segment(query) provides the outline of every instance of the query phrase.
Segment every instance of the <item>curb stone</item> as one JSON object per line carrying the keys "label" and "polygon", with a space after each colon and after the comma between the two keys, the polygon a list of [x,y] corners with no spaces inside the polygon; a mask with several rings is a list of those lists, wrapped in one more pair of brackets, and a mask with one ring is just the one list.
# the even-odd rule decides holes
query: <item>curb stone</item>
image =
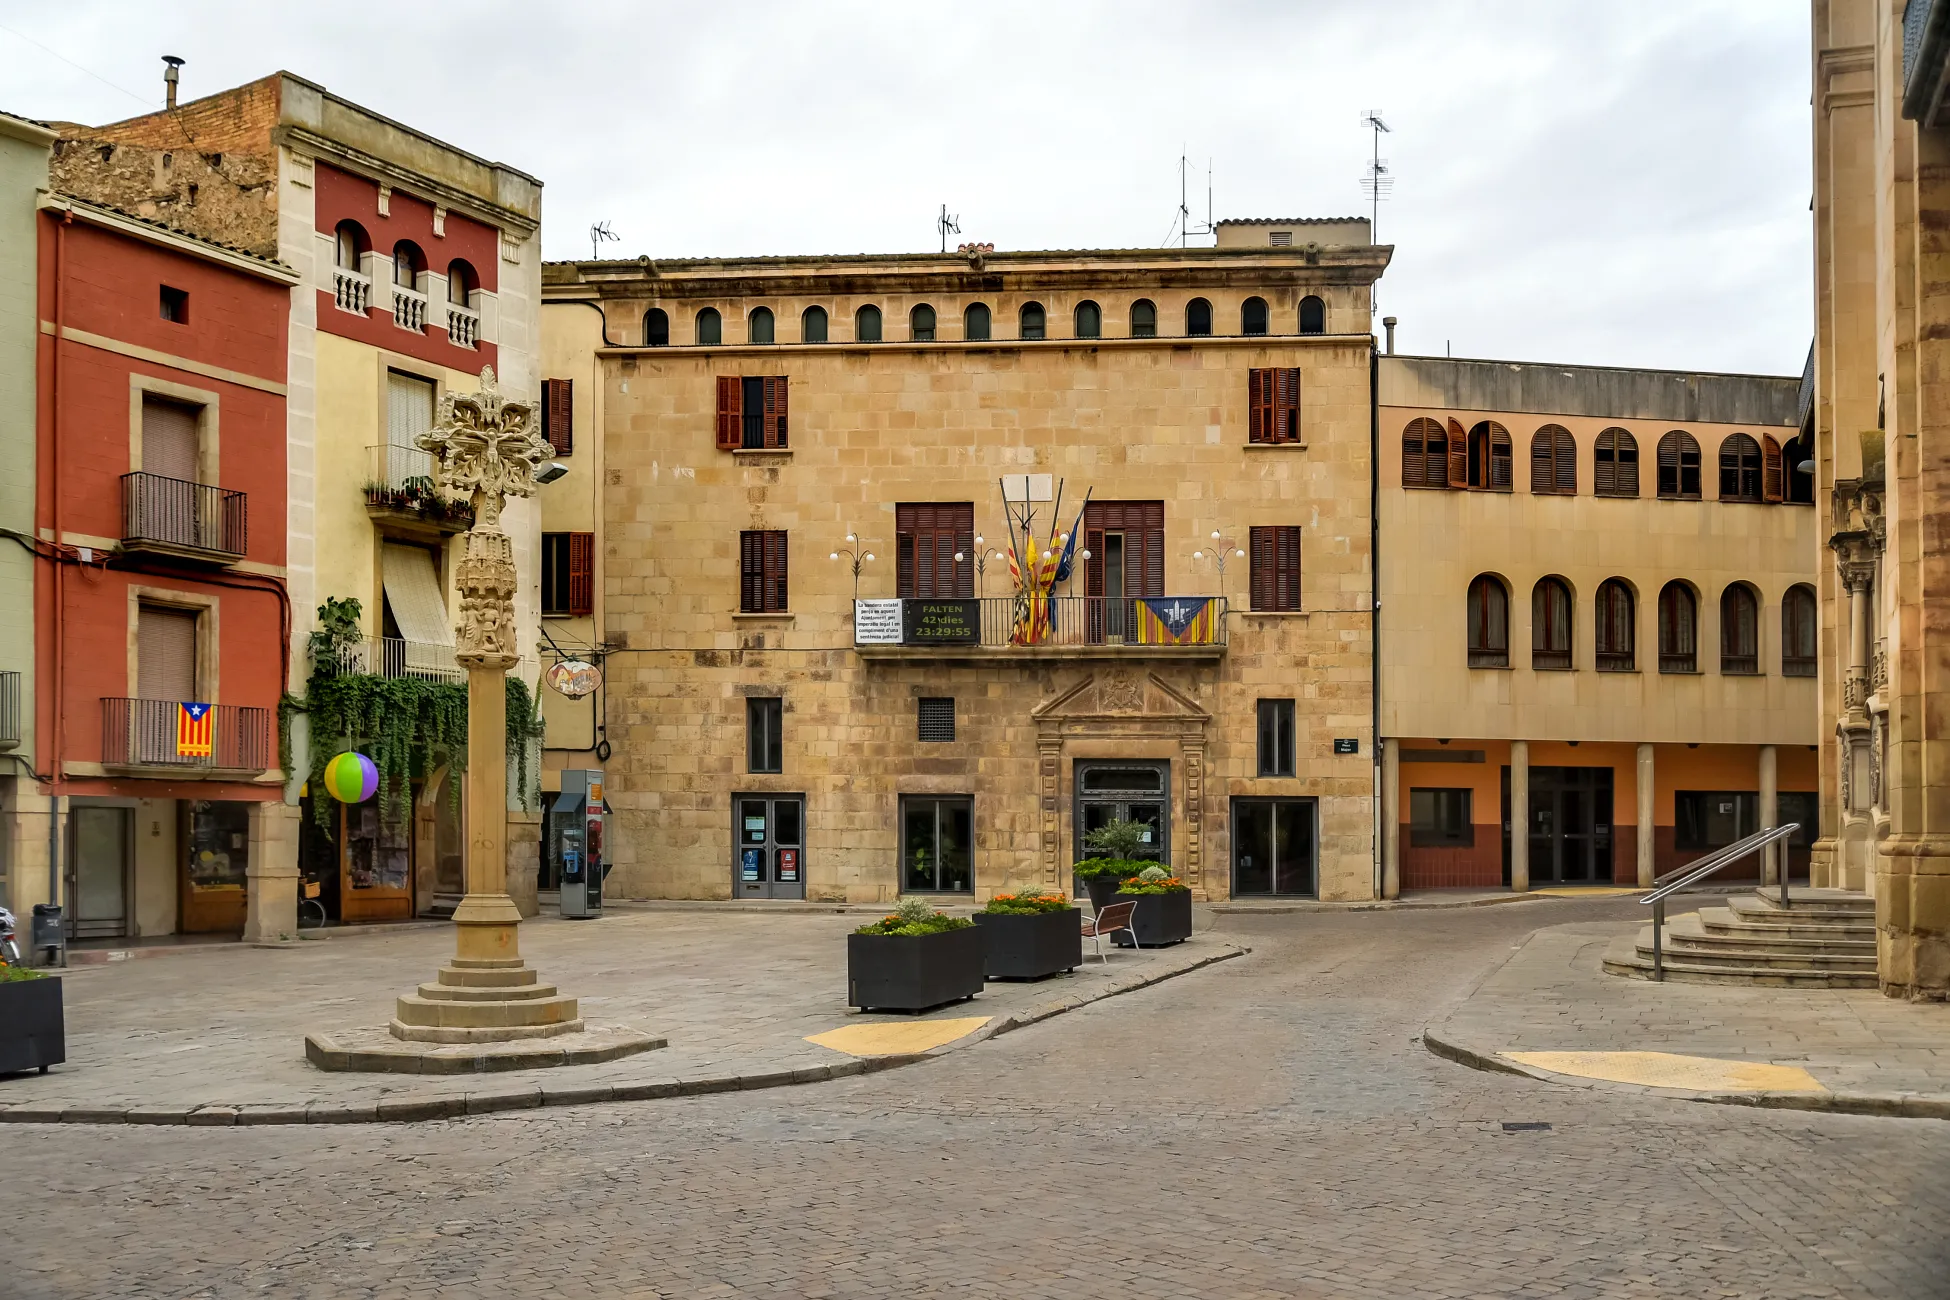
{"label": "curb stone", "polygon": [[1120,980],[1092,993],[1074,992],[1010,1013],[963,1037],[925,1052],[860,1058],[820,1065],[685,1080],[672,1077],[638,1083],[605,1085],[537,1084],[519,1088],[477,1091],[449,1097],[399,1097],[367,1104],[309,1103],[212,1104],[154,1107],[61,1106],[30,1103],[0,1105],[0,1123],[162,1124],[212,1126],[410,1122],[464,1118],[504,1111],[657,1099],[800,1085],[879,1072],[931,1060],[1070,1011],[1151,986],[1251,952],[1251,947],[1228,943],[1188,964]]}

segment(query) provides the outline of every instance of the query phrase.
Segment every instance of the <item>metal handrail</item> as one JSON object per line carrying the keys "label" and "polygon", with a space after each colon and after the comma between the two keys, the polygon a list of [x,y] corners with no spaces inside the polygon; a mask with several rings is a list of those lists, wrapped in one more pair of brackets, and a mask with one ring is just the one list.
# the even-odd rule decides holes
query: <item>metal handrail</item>
{"label": "metal handrail", "polygon": [[[1655,882],[1655,890],[1640,899],[1640,903],[1653,906],[1653,980],[1663,982],[1663,932],[1665,925],[1665,901],[1668,896],[1774,843],[1784,840],[1800,829],[1799,823],[1790,823],[1757,832],[1679,869],[1664,883]],[[1783,857],[1780,872],[1780,905],[1785,909],[1790,908],[1788,864]]]}

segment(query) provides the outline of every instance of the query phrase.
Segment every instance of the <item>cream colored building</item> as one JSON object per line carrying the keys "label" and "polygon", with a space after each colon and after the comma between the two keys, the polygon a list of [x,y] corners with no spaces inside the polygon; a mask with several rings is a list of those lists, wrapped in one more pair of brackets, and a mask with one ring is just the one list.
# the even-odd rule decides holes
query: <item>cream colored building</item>
{"label": "cream colored building", "polygon": [[[1638,884],[1763,826],[1813,821],[1816,787],[1816,516],[1798,435],[1795,379],[1384,355],[1378,369],[1384,866],[1387,888]],[[1802,871],[1813,826],[1788,849],[1791,866]]]}
{"label": "cream colored building", "polygon": [[[598,534],[590,612],[543,620],[562,647],[599,646],[608,683],[582,716],[551,700],[549,768],[592,765],[591,738],[609,741],[610,891],[630,896],[888,901],[903,893],[977,897],[1020,888],[1068,889],[1083,827],[1120,814],[1152,825],[1158,851],[1202,898],[1281,892],[1355,901],[1376,895],[1369,484],[1371,287],[1389,256],[1356,221],[1230,223],[1216,249],[779,258],[551,264],[544,273],[544,378],[571,381],[576,440],[571,475],[543,492],[544,532]],[[1007,561],[1010,510],[1033,510],[1036,545],[1076,529],[1080,550],[1046,633],[1014,635]]]}

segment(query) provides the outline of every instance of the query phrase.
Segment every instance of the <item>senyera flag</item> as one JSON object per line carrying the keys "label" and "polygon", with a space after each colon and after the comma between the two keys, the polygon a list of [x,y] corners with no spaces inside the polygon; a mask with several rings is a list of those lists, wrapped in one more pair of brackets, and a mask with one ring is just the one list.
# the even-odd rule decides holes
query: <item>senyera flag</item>
{"label": "senyera flag", "polygon": [[176,746],[177,755],[185,757],[208,757],[212,755],[213,704],[198,702],[180,702],[179,707]]}

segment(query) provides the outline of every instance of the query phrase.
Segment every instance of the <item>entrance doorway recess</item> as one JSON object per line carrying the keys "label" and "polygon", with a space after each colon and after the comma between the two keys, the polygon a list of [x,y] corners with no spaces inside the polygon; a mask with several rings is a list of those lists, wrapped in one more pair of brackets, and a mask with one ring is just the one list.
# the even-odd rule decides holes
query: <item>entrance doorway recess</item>
{"label": "entrance doorway recess", "polygon": [[1170,761],[1077,760],[1075,771],[1074,853],[1076,861],[1093,856],[1084,839],[1091,832],[1120,819],[1145,825],[1150,839],[1139,850],[1140,856],[1157,860],[1160,866],[1170,869]]}
{"label": "entrance doorway recess", "polygon": [[68,936],[75,939],[122,937],[129,935],[133,866],[133,808],[78,804],[72,808],[70,819],[69,891],[73,902]]}
{"label": "entrance doorway recess", "polygon": [[[1614,880],[1613,855],[1613,770],[1608,767],[1533,766],[1529,770],[1530,789],[1528,827],[1530,884],[1612,884]],[[1503,868],[1504,884],[1510,883],[1510,770],[1506,766],[1501,774],[1504,835]]]}
{"label": "entrance doorway recess", "polygon": [[1233,896],[1316,896],[1316,799],[1238,798],[1232,800]]}
{"label": "entrance doorway recess", "polygon": [[804,798],[800,795],[745,794],[733,796],[734,826],[733,898],[801,899],[805,898],[804,829]]}

